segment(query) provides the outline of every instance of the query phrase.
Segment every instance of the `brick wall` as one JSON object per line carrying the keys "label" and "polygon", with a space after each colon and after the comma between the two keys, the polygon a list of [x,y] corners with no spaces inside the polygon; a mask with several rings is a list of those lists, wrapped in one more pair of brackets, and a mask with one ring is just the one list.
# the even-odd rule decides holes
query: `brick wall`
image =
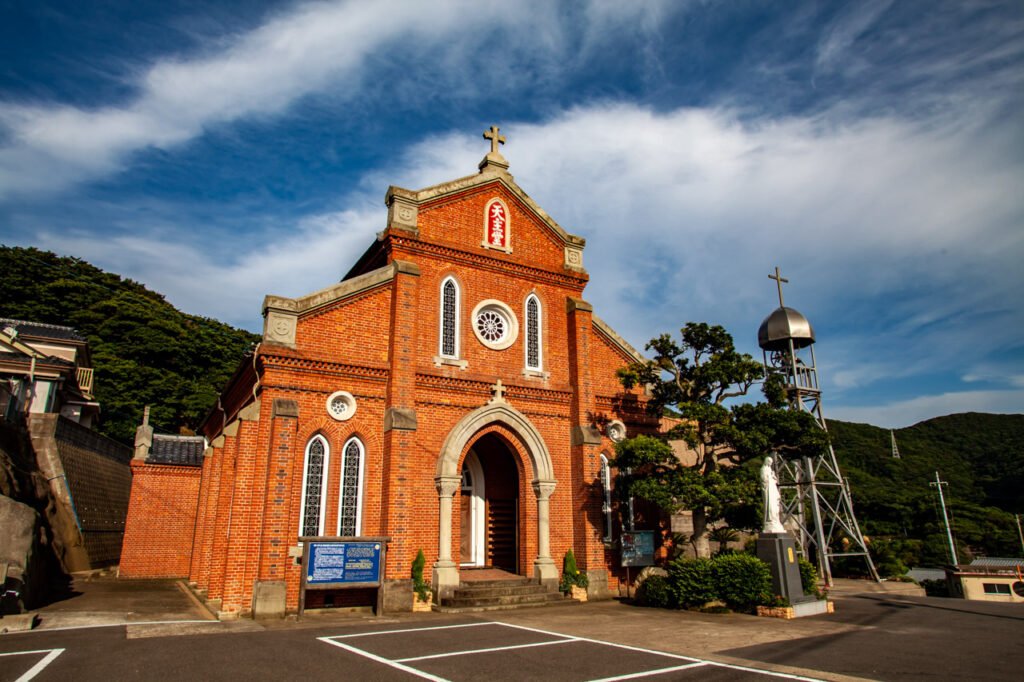
{"label": "brick wall", "polygon": [[133,479],[127,524],[125,530],[119,572],[119,577],[130,578],[184,577],[189,575],[202,468],[151,464],[133,460],[131,464]]}

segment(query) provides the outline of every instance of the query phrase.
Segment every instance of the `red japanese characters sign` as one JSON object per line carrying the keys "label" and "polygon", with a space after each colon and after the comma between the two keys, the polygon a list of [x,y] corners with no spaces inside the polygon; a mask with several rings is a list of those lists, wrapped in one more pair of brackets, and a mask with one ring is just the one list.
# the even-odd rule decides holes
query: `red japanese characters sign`
{"label": "red japanese characters sign", "polygon": [[487,209],[486,223],[487,227],[487,240],[490,245],[495,247],[502,248],[506,247],[507,239],[508,219],[505,206],[500,201],[495,201],[490,203]]}

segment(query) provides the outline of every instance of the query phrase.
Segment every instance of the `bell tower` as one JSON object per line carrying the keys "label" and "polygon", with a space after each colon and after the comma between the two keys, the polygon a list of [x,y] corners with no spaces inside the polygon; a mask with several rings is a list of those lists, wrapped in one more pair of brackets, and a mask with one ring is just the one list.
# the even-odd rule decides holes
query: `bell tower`
{"label": "bell tower", "polygon": [[[840,470],[833,448],[830,443],[825,451],[815,457],[790,458],[776,457],[775,464],[782,501],[781,523],[794,535],[804,557],[809,561],[813,550],[821,573],[828,585],[832,585],[831,559],[838,556],[863,556],[872,577],[878,582],[878,575],[855,517],[848,486]],[[763,320],[758,331],[758,343],[763,352],[765,367],[786,377],[784,383],[791,409],[800,409],[812,415],[820,428],[827,431],[827,425],[823,414],[813,346],[815,339],[813,328],[807,319],[797,310],[783,306],[782,284],[788,282],[775,267],[775,275],[768,275],[777,283],[780,306]]]}

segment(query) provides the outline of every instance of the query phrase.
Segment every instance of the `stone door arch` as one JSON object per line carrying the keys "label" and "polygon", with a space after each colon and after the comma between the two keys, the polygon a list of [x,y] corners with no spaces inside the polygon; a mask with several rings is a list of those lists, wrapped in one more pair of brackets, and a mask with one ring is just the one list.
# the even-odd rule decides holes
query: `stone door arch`
{"label": "stone door arch", "polygon": [[537,504],[537,556],[533,563],[533,577],[546,583],[557,582],[558,577],[555,565],[550,555],[549,532],[549,498],[556,485],[551,457],[543,438],[528,418],[502,398],[496,397],[483,406],[471,412],[456,424],[445,439],[438,457],[435,480],[439,496],[438,559],[433,568],[433,585],[441,598],[450,596],[459,583],[458,565],[451,556],[453,495],[459,490],[461,481],[460,458],[467,445],[487,426],[497,423],[504,425],[519,442],[528,457],[533,476],[531,481]]}

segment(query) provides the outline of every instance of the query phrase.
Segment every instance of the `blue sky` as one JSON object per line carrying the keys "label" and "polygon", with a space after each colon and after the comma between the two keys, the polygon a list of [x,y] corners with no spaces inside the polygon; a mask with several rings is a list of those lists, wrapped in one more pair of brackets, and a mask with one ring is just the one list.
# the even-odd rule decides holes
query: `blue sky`
{"label": "blue sky", "polygon": [[262,295],[301,295],[337,281],[385,224],[384,194],[389,183],[414,189],[470,174],[488,148],[480,133],[496,123],[509,140],[503,152],[518,183],[566,229],[589,240],[583,259],[592,277],[586,295],[598,313],[635,346],[691,320],[723,324],[756,357],[756,327],[779,303],[769,274],[777,264],[787,279],[785,302],[803,312],[815,327],[826,416],[894,427],[961,410],[1024,413],[1024,3],[1008,2],[446,2],[58,2],[0,1],[0,242],[49,249],[140,280],[183,310],[259,331]]}

